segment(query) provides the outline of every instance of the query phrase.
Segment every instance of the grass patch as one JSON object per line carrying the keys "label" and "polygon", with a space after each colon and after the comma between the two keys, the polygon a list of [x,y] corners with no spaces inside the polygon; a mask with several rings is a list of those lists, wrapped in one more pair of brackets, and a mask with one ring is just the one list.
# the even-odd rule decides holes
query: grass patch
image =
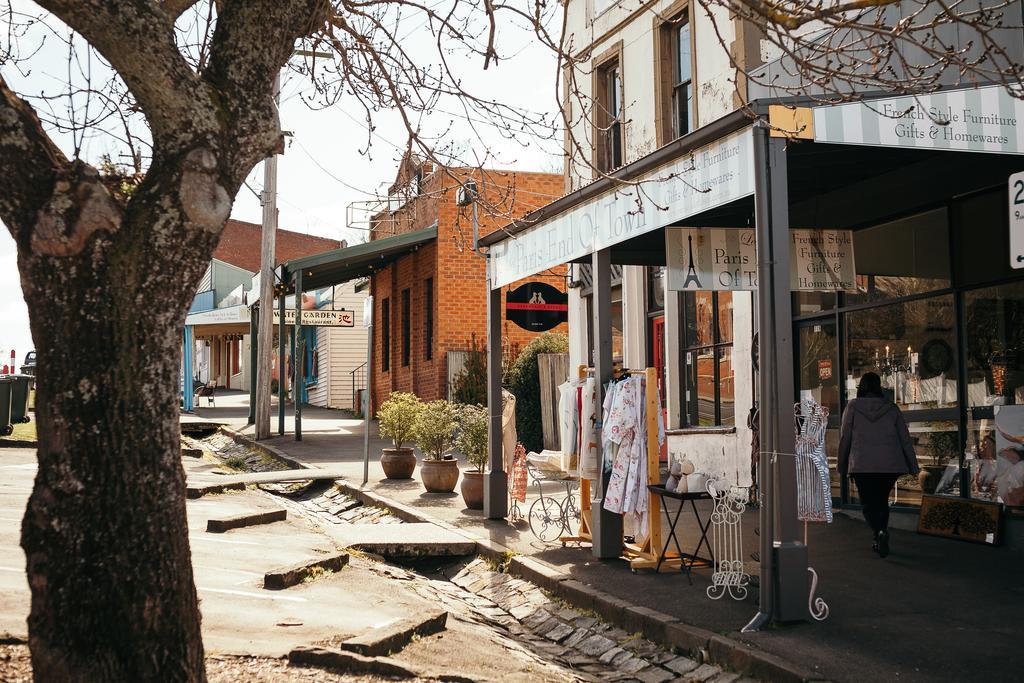
{"label": "grass patch", "polygon": [[247,464],[244,456],[236,455],[227,457],[223,461],[224,465],[234,470],[243,471],[247,471]]}
{"label": "grass patch", "polygon": [[307,576],[303,579],[303,583],[311,583],[322,578],[332,575],[333,571],[320,566],[316,566],[309,569]]}
{"label": "grass patch", "polygon": [[18,424],[13,425],[14,430],[12,434],[4,437],[0,437],[0,446],[5,441],[30,442],[34,443],[38,441],[37,428],[34,418],[31,422]]}
{"label": "grass patch", "polygon": [[489,556],[480,556],[487,564],[491,570],[500,573],[506,573],[513,557],[519,554],[510,550],[504,552],[497,558],[493,558]]}

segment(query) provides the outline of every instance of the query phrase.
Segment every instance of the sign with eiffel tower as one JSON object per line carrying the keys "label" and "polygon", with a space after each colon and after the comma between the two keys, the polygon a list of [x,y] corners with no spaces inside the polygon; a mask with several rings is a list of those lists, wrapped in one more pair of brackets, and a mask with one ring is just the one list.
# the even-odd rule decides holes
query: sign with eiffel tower
{"label": "sign with eiffel tower", "polygon": [[[757,262],[755,233],[753,229],[713,228],[666,228],[666,253],[668,269],[667,286],[670,291],[721,290],[757,290]],[[792,291],[856,291],[856,275],[852,232],[845,230],[790,229],[790,282]]]}
{"label": "sign with eiffel tower", "polygon": [[732,229],[668,228],[666,232],[666,251],[668,267],[667,285],[669,290],[677,291],[696,290],[755,290],[757,286],[757,269],[755,234],[753,229]]}

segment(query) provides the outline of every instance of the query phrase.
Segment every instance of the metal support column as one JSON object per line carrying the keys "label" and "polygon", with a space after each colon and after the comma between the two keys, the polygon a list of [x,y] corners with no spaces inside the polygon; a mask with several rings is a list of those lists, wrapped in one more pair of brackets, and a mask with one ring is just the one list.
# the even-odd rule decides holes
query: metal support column
{"label": "metal support column", "polygon": [[254,424],[256,420],[257,375],[258,349],[258,329],[259,307],[255,305],[250,308],[250,350],[248,378],[250,386],[249,389],[249,412],[247,424]]}
{"label": "metal support column", "polygon": [[[592,339],[595,371],[594,375],[598,383],[598,407],[603,404],[605,386],[612,378],[611,275],[611,255],[609,248],[592,253],[593,286],[593,327],[595,339]],[[609,477],[604,471],[603,463],[604,453],[598,446],[602,474],[592,494],[591,508],[592,522],[592,553],[599,558],[616,558],[622,555],[622,516],[605,510],[603,504]],[[599,445],[602,438],[598,437]]]}
{"label": "metal support column", "polygon": [[283,291],[278,300],[279,320],[279,326],[278,344],[279,348],[278,359],[278,397],[279,401],[278,416],[278,434],[283,436],[285,432],[285,412],[287,375],[286,368],[285,347],[287,339],[286,329],[286,295]]}
{"label": "metal support column", "polygon": [[762,452],[758,479],[761,487],[761,585],[760,612],[745,630],[759,628],[769,620],[782,621],[805,620],[808,616],[808,593],[807,550],[801,539],[796,503],[795,440],[792,423],[792,408],[795,396],[789,258],[789,230],[786,138],[770,138],[766,124],[759,122],[754,129],[755,205],[758,266],[758,312],[760,370],[760,423]]}
{"label": "metal support column", "polygon": [[295,274],[295,312],[294,335],[293,366],[294,375],[293,390],[294,412],[294,435],[295,441],[302,441],[301,424],[302,397],[304,386],[304,361],[305,355],[304,342],[301,334],[302,286],[302,272],[301,267]]}
{"label": "metal support column", "polygon": [[488,426],[488,459],[489,469],[484,490],[484,514],[489,519],[502,519],[508,515],[508,489],[507,474],[504,469],[502,414],[502,389],[501,384],[502,362],[501,305],[501,287],[492,288],[493,281],[490,276],[491,262],[488,258],[487,341],[487,397],[489,421]]}

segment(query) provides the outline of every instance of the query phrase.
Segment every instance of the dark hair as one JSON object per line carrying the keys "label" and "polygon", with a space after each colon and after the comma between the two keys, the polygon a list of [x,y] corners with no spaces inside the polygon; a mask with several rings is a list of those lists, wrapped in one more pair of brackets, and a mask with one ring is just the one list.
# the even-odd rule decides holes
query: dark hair
{"label": "dark hair", "polygon": [[861,378],[858,386],[857,393],[857,398],[868,397],[875,397],[884,398],[885,396],[882,388],[880,376],[873,372],[867,372]]}

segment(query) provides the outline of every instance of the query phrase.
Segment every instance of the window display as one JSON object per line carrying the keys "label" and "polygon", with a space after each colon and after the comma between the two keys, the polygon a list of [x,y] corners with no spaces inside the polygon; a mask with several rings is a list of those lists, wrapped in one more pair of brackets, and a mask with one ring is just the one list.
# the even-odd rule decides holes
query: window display
{"label": "window display", "polygon": [[966,317],[967,359],[968,434],[967,439],[970,473],[970,495],[975,498],[1002,502],[1012,506],[1024,506],[1024,361],[1024,283],[1018,282],[966,292],[964,296]]}
{"label": "window display", "polygon": [[846,315],[846,329],[847,373],[843,383],[846,401],[855,397],[859,378],[868,370],[879,374],[889,398],[905,411],[956,407],[958,374],[957,370],[954,304],[952,294],[852,312]]}

